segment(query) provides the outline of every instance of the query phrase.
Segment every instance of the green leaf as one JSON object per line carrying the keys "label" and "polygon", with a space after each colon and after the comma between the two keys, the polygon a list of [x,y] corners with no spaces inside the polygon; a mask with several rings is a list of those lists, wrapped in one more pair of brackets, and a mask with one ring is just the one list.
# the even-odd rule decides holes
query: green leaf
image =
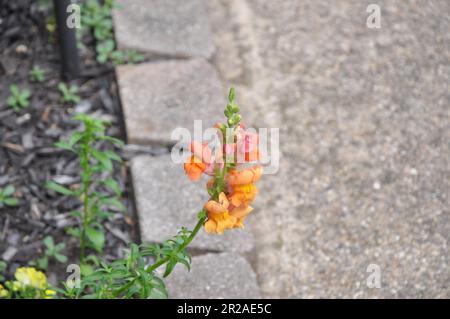
{"label": "green leaf", "polygon": [[109,198],[104,198],[100,200],[100,204],[102,205],[115,207],[122,211],[125,211],[126,209],[126,208],[123,203],[120,202],[120,200],[114,197],[107,197]]}
{"label": "green leaf", "polygon": [[60,93],[67,94],[68,92],[68,90],[67,86],[63,83],[59,83],[58,85],[58,89],[62,92]]}
{"label": "green leaf", "polygon": [[118,183],[114,179],[110,178],[108,178],[108,179],[104,181],[104,184],[112,190],[114,191],[117,196],[120,196],[121,192],[121,189]]}
{"label": "green leaf", "polygon": [[119,155],[114,152],[110,151],[107,151],[103,152],[106,156],[112,160],[119,162],[122,162],[122,160]]}
{"label": "green leaf", "polygon": [[166,268],[163,277],[167,277],[172,272],[174,268],[177,263],[177,260],[175,258],[171,258],[168,262],[166,266]]}
{"label": "green leaf", "polygon": [[52,181],[48,181],[45,186],[49,189],[53,190],[58,193],[65,195],[69,195],[71,196],[75,194],[74,192],[67,188]]}
{"label": "green leaf", "polygon": [[83,138],[83,133],[79,132],[74,132],[76,133],[73,133],[69,141],[69,145],[72,147],[77,143]]}
{"label": "green leaf", "polygon": [[124,142],[116,138],[104,135],[102,136],[100,136],[99,139],[108,141],[121,148],[125,147],[124,146]]}
{"label": "green leaf", "polygon": [[79,211],[73,211],[69,213],[71,214],[70,215],[76,218],[82,218],[82,213]]}
{"label": "green leaf", "polygon": [[54,256],[56,260],[60,262],[61,263],[66,263],[68,259],[66,256],[58,253],[57,252]]}
{"label": "green leaf", "polygon": [[108,55],[103,53],[98,53],[96,58],[99,63],[102,64],[106,63],[108,59]]}
{"label": "green leaf", "polygon": [[111,161],[107,155],[103,152],[93,149],[92,152],[92,156],[98,160],[101,164],[105,170],[110,171],[112,170],[113,166]]}
{"label": "green leaf", "polygon": [[73,150],[70,144],[62,141],[61,141],[54,143],[54,146],[61,149],[73,151]]}
{"label": "green leaf", "polygon": [[46,270],[48,266],[48,258],[46,257],[42,257],[37,260],[37,264],[38,268],[43,269],[41,270]]}
{"label": "green leaf", "polygon": [[8,185],[8,186],[4,188],[2,192],[3,196],[7,197],[12,195],[15,191],[15,187],[11,185]]}
{"label": "green leaf", "polygon": [[58,252],[59,252],[64,249],[65,249],[65,243],[58,243],[55,247],[55,251]]}
{"label": "green leaf", "polygon": [[81,273],[83,276],[87,276],[93,273],[94,272],[94,268],[90,265],[85,263],[81,263],[80,265],[80,269]]}
{"label": "green leaf", "polygon": [[234,87],[231,87],[230,89],[228,98],[230,102],[233,102],[235,98],[235,91]]}
{"label": "green leaf", "polygon": [[0,261],[0,273],[2,273],[6,270],[7,266],[7,263],[3,261]]}
{"label": "green leaf", "polygon": [[7,105],[11,107],[14,107],[15,106],[17,102],[14,96],[9,96],[7,100]]}
{"label": "green leaf", "polygon": [[103,231],[91,227],[87,227],[86,230],[86,235],[87,237],[93,245],[93,248],[98,251],[101,252],[103,248],[105,240],[105,237]]}
{"label": "green leaf", "polygon": [[66,233],[72,236],[79,238],[81,236],[81,232],[79,228],[71,227],[66,229]]}
{"label": "green leaf", "polygon": [[8,206],[17,206],[18,202],[19,201],[15,198],[7,198],[3,200],[4,204],[6,204]]}
{"label": "green leaf", "polygon": [[19,89],[17,85],[11,85],[10,88],[11,93],[14,95],[19,95]]}
{"label": "green leaf", "polygon": [[30,97],[31,93],[28,89],[24,89],[21,94],[21,97],[25,99],[28,99]]}
{"label": "green leaf", "polygon": [[191,260],[190,256],[182,252],[181,252],[177,254],[178,262],[182,264],[186,267],[189,272],[191,268]]}
{"label": "green leaf", "polygon": [[52,237],[50,236],[48,236],[43,239],[44,246],[45,245],[48,249],[52,250],[54,247],[54,241]]}
{"label": "green leaf", "polygon": [[168,298],[168,294],[164,283],[161,279],[155,276],[154,276],[152,280],[153,289],[151,291],[149,297],[151,299],[166,299]]}

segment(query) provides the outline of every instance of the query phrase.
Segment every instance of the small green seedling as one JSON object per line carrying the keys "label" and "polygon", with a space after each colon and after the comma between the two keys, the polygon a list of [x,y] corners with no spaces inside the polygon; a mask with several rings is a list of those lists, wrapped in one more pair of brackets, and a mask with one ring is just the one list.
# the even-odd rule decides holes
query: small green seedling
{"label": "small green seedling", "polygon": [[95,0],[89,0],[83,5],[82,16],[82,24],[87,27],[88,30],[91,30],[97,42],[96,49],[97,60],[101,65],[111,61],[115,65],[130,63],[136,63],[144,61],[144,56],[134,50],[126,50],[128,51],[117,50],[113,35],[112,10],[114,8],[119,8],[115,0],[107,0],[103,1]]}
{"label": "small green seedling", "polygon": [[61,101],[67,103],[72,103],[76,104],[76,103],[80,102],[80,97],[77,95],[78,91],[78,87],[75,85],[68,86],[64,83],[59,83],[58,88],[62,96],[61,97]]}
{"label": "small green seedling", "polygon": [[0,188],[0,208],[4,207],[5,206],[17,206],[18,202],[18,200],[13,196],[15,192],[15,187],[11,185],[8,186],[4,188]]}
{"label": "small green seedling", "polygon": [[4,281],[5,279],[6,278],[2,275],[5,273],[7,266],[6,262],[2,261],[0,261],[0,282]]}
{"label": "small green seedling", "polygon": [[38,66],[34,66],[30,72],[30,77],[31,81],[36,82],[43,82],[45,79],[44,71]]}
{"label": "small green seedling", "polygon": [[103,5],[97,0],[89,0],[84,6],[84,10],[82,10],[82,20],[83,24],[87,26],[93,30],[93,34],[97,41],[103,41],[109,39],[113,37],[113,31],[112,33],[113,26],[112,19],[112,15],[111,11],[114,6],[114,1],[105,1]]}
{"label": "small green seedling", "polygon": [[135,50],[129,50],[125,53],[127,53],[128,60],[127,58],[128,63],[136,63],[141,62],[145,59],[144,56]]}
{"label": "small green seedling", "polygon": [[31,95],[30,90],[26,89],[21,90],[17,85],[11,85],[10,88],[11,95],[8,97],[7,102],[8,106],[10,106],[15,112],[19,112],[22,108],[28,107],[29,103],[29,99]]}
{"label": "small green seedling", "polygon": [[110,40],[106,40],[106,41],[101,42],[96,46],[97,56],[97,61],[102,64],[106,63],[114,52],[114,41]]}
{"label": "small green seedling", "polygon": [[32,265],[36,264],[40,269],[45,270],[47,269],[49,261],[49,259],[53,258],[59,262],[62,263],[66,263],[68,259],[65,255],[61,253],[65,248],[65,244],[63,243],[59,243],[55,245],[53,237],[49,236],[48,236],[44,238],[43,242],[45,246],[46,250],[45,248],[44,256],[40,258],[35,262],[31,262]]}

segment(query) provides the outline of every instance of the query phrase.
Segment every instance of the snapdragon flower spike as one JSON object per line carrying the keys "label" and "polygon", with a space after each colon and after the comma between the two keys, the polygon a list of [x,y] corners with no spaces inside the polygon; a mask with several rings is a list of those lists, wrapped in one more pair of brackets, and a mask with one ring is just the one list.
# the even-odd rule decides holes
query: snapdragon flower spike
{"label": "snapdragon flower spike", "polygon": [[218,139],[222,143],[213,152],[206,142],[193,141],[188,149],[192,154],[184,165],[185,172],[191,180],[196,181],[204,174],[212,176],[207,183],[207,190],[211,197],[204,207],[207,213],[207,219],[204,225],[205,231],[209,233],[222,234],[226,229],[244,228],[244,221],[253,209],[250,205],[256,197],[258,191],[254,183],[260,179],[262,174],[262,168],[258,161],[260,159],[258,134],[245,129],[244,125],[240,122],[239,108],[234,101],[235,92],[231,88],[229,96],[229,102],[224,112],[227,118],[226,124],[216,123]]}

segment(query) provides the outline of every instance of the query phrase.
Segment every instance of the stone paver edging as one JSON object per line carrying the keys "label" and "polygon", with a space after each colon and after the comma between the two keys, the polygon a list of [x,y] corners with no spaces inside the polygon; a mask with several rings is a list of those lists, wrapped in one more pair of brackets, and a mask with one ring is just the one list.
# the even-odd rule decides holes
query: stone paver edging
{"label": "stone paver edging", "polygon": [[124,49],[136,49],[147,55],[152,55],[174,57],[197,57],[210,58],[214,51],[214,46],[211,31],[203,1],[199,0],[117,0],[122,9],[114,11],[115,32],[119,48]]}
{"label": "stone paver edging", "polygon": [[220,254],[210,254],[194,257],[192,261],[193,267],[189,273],[183,265],[177,265],[174,270],[173,275],[167,278],[167,287],[169,291],[169,298],[182,299],[186,298],[193,299],[252,299],[261,298],[258,286],[256,283],[256,276],[247,260],[238,254],[228,253],[222,253]]}
{"label": "stone paver edging", "polygon": [[188,128],[192,133],[194,120],[202,120],[206,124],[213,125],[215,120],[219,120],[226,102],[222,87],[216,71],[205,59],[194,59],[192,60],[182,60],[144,63],[137,65],[118,66],[117,75],[127,129],[128,142],[141,144],[160,143],[168,144],[175,141],[171,140],[171,132],[178,127]]}

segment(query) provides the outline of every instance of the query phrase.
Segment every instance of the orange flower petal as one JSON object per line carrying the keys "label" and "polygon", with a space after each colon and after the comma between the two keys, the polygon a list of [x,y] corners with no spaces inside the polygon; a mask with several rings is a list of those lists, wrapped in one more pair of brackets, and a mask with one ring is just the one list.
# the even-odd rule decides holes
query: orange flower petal
{"label": "orange flower petal", "polygon": [[234,225],[234,228],[244,228],[244,220],[253,209],[251,206],[248,206],[242,205],[240,206],[235,208],[229,213],[233,216],[236,217],[236,221]]}
{"label": "orange flower petal", "polygon": [[219,196],[219,200],[218,202],[213,200],[208,201],[205,205],[204,208],[209,212],[207,213],[216,214],[223,214],[228,212],[227,207],[228,209],[229,204],[228,199],[227,199],[225,194],[222,192]]}
{"label": "orange flower petal", "polygon": [[244,218],[253,210],[253,207],[249,206],[241,205],[243,206],[235,207],[230,213],[231,215],[239,219]]}
{"label": "orange flower petal", "polygon": [[254,183],[260,179],[262,172],[262,167],[259,165],[253,167],[239,171],[235,169],[230,171],[228,175],[227,176],[227,181],[229,185],[238,185]]}
{"label": "orange flower petal", "polygon": [[243,204],[247,205],[247,204],[255,199],[257,192],[257,188],[252,184],[248,184],[244,185],[234,185],[232,188],[232,194],[230,197],[230,201],[233,205],[234,206],[239,206]]}
{"label": "orange flower petal", "polygon": [[189,161],[184,164],[184,169],[190,180],[195,181],[199,179],[206,168],[206,164],[202,163],[196,156],[192,155],[189,160]]}
{"label": "orange flower petal", "polygon": [[214,220],[210,219],[204,224],[205,230],[208,233],[216,233],[217,224]]}
{"label": "orange flower petal", "polygon": [[212,152],[210,148],[208,147],[207,143],[202,144],[202,143],[195,141],[193,141],[190,146],[189,149],[197,158],[201,159],[202,162],[208,164],[212,163]]}

